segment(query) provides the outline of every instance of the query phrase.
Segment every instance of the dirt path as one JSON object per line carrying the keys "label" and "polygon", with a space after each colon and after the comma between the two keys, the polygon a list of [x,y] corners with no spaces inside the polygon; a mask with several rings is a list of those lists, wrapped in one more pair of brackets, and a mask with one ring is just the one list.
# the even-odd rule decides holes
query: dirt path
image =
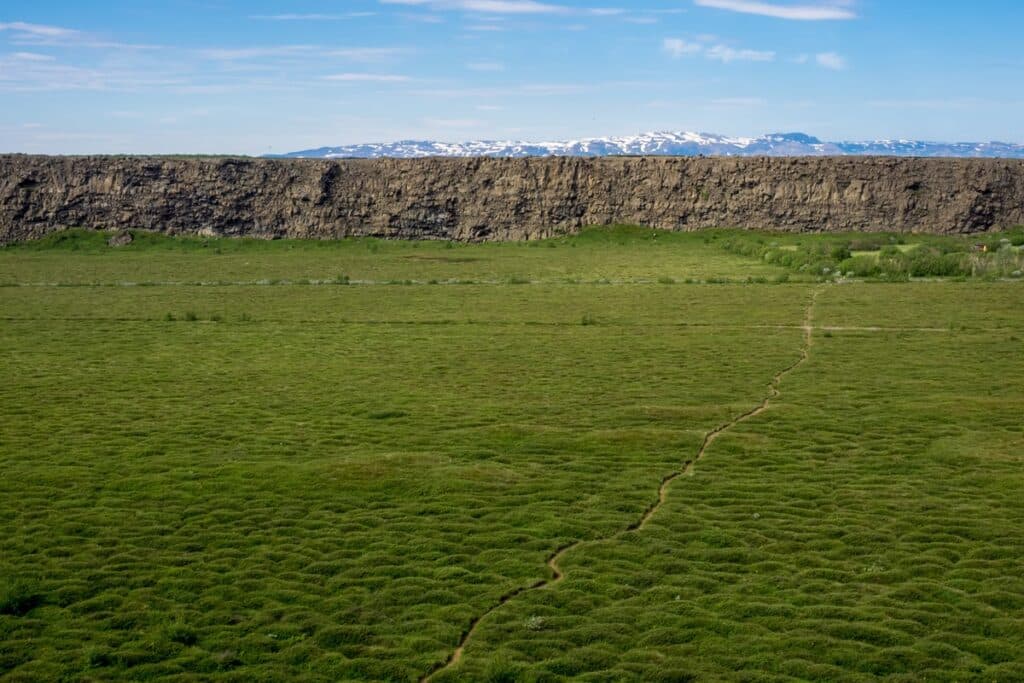
{"label": "dirt path", "polygon": [[703,459],[711,445],[724,433],[737,425],[750,419],[766,411],[774,398],[780,394],[780,385],[783,379],[804,363],[809,357],[810,348],[813,342],[813,321],[814,309],[822,288],[820,287],[814,290],[805,312],[805,317],[801,328],[804,334],[799,357],[796,361],[773,376],[769,384],[767,394],[759,405],[707,433],[694,459],[687,461],[682,471],[671,474],[663,480],[659,490],[658,500],[630,530],[641,530],[657,512],[667,499],[668,489],[675,480],[683,476],[693,476],[696,463]]}
{"label": "dirt path", "polygon": [[718,437],[732,428],[766,411],[773,400],[780,395],[780,385],[784,378],[808,360],[813,341],[815,304],[824,287],[818,287],[813,292],[806,308],[803,322],[800,327],[803,331],[803,338],[798,359],[772,377],[765,397],[757,406],[708,432],[694,458],[685,462],[681,470],[674,472],[663,479],[659,487],[657,501],[646,510],[638,520],[622,531],[602,539],[578,540],[560,547],[545,561],[552,575],[527,586],[522,586],[505,594],[489,608],[473,619],[460,638],[458,645],[445,661],[439,663],[420,679],[420,683],[427,683],[440,673],[456,666],[461,660],[466,646],[484,620],[507,603],[523,593],[552,586],[562,581],[565,575],[559,564],[560,560],[571,551],[588,542],[611,541],[625,533],[642,530],[666,502],[671,484],[682,476],[693,476],[695,465],[706,456],[708,450]]}

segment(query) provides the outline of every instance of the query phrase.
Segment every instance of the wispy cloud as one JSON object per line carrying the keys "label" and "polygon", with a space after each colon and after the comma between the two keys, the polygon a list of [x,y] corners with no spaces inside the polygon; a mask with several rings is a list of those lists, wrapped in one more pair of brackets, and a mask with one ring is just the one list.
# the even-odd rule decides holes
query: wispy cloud
{"label": "wispy cloud", "polygon": [[11,33],[12,41],[17,44],[34,45],[48,45],[64,47],[75,47],[103,49],[146,50],[156,49],[160,46],[111,42],[81,31],[57,26],[19,22],[0,22],[0,32]]}
{"label": "wispy cloud", "polygon": [[818,65],[831,70],[842,70],[846,68],[847,64],[846,59],[842,56],[834,52],[818,53],[815,58]]}
{"label": "wispy cloud", "polygon": [[81,35],[80,32],[70,29],[53,26],[35,24],[23,22],[0,22],[0,31],[11,32],[16,40],[46,39],[65,38]]}
{"label": "wispy cloud", "polygon": [[694,54],[698,54],[704,51],[705,45],[699,43],[686,41],[682,39],[672,38],[668,38],[663,41],[663,50],[668,54],[674,58],[680,58],[686,55]]}
{"label": "wispy cloud", "polygon": [[208,48],[199,50],[198,55],[204,59],[225,62],[236,62],[282,58],[294,59],[299,58],[314,59],[333,58],[361,62],[379,62],[391,60],[412,52],[413,49],[402,47],[327,47],[316,45],[299,45],[260,46],[239,48]]}
{"label": "wispy cloud", "polygon": [[705,41],[690,41],[674,38],[668,38],[663,41],[663,50],[673,58],[677,59],[687,56],[701,56],[713,61],[719,61],[726,64],[739,61],[762,62],[774,61],[776,57],[775,51],[765,51],[734,48],[724,44],[709,44]]}
{"label": "wispy cloud", "polygon": [[56,59],[34,53],[20,52],[7,55],[0,55],[0,91],[13,92],[92,91],[136,91],[144,89],[168,89],[186,84],[188,80],[177,74],[141,68],[123,67],[94,68],[63,63]]}
{"label": "wispy cloud", "polygon": [[782,4],[757,0],[693,0],[699,6],[783,19],[805,21],[840,20],[848,20],[856,18],[853,0],[837,0],[807,4]]}
{"label": "wispy cloud", "polygon": [[767,62],[774,61],[776,54],[774,51],[762,51],[747,49],[737,49],[724,45],[719,44],[709,47],[705,52],[705,56],[709,59],[726,63],[738,61]]}
{"label": "wispy cloud", "polygon": [[56,61],[56,58],[50,55],[27,52],[16,52],[10,55],[11,59],[20,61],[39,62],[51,62]]}

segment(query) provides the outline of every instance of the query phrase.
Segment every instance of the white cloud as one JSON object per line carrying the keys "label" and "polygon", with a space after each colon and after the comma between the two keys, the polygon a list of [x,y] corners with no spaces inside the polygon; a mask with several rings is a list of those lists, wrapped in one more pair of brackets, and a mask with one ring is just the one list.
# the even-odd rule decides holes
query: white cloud
{"label": "white cloud", "polygon": [[776,54],[774,51],[761,51],[746,49],[736,49],[723,45],[719,44],[710,47],[706,50],[705,55],[708,59],[729,63],[737,61],[742,61],[765,62],[774,61]]}
{"label": "white cloud", "polygon": [[846,59],[840,55],[834,52],[818,53],[815,58],[818,65],[828,69],[837,70],[842,70],[846,68],[847,64]]}
{"label": "white cloud", "polygon": [[698,43],[693,43],[680,39],[672,38],[668,38],[663,41],[663,50],[674,58],[680,58],[686,55],[701,53],[705,46]]}
{"label": "white cloud", "polygon": [[0,22],[0,32],[9,32],[12,36],[12,41],[18,44],[67,46],[98,49],[142,50],[157,49],[158,46],[117,43],[98,39],[97,37],[77,30],[61,27],[23,22]]}
{"label": "white cloud", "polygon": [[315,45],[281,45],[238,48],[210,48],[199,50],[198,53],[201,58],[224,62],[233,62],[277,58],[336,58],[361,62],[378,62],[390,60],[413,51],[409,48],[395,47],[369,47],[327,48]]}
{"label": "white cloud", "polygon": [[26,39],[30,38],[41,39],[46,39],[65,38],[79,35],[78,31],[73,30],[60,27],[35,24],[23,22],[0,22],[0,31],[9,31],[15,34],[15,39]]}
{"label": "white cloud", "polygon": [[765,62],[774,61],[776,56],[775,51],[762,51],[747,49],[738,49],[722,44],[709,45],[702,42],[690,42],[680,39],[671,38],[663,40],[663,50],[672,57],[677,59],[690,55],[701,55],[710,60],[722,62],[726,64],[739,61]]}
{"label": "white cloud", "polygon": [[40,62],[52,62],[57,60],[54,56],[28,52],[15,52],[10,55],[11,59],[19,61]]}
{"label": "white cloud", "polygon": [[847,20],[856,18],[856,14],[852,8],[854,4],[852,0],[834,0],[830,2],[819,2],[811,4],[781,4],[756,0],[693,0],[699,6],[790,20],[814,21],[827,20]]}

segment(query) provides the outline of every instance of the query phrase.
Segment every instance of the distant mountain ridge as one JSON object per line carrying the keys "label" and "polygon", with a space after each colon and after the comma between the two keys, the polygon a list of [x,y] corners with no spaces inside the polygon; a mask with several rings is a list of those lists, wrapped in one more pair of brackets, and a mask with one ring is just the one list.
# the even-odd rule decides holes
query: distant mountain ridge
{"label": "distant mountain ridge", "polygon": [[283,158],[368,158],[477,157],[530,157],[563,156],[586,157],[615,156],[790,156],[871,155],[913,157],[953,157],[1024,158],[1024,144],[996,142],[958,142],[954,143],[908,140],[894,140],[827,142],[803,133],[775,133],[753,138],[724,136],[715,134],[687,132],[653,132],[631,136],[587,138],[575,140],[536,142],[512,141],[474,141],[455,143],[410,140],[387,143],[361,144],[318,148],[271,156]]}

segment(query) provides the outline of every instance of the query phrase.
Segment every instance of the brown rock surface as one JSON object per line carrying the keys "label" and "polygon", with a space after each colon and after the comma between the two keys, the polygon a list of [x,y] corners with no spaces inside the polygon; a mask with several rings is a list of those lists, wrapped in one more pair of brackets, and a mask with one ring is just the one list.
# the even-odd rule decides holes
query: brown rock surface
{"label": "brown rock surface", "polygon": [[723,227],[793,231],[916,231],[942,233],[975,232],[1024,224],[1024,161],[985,159],[908,159],[873,157],[793,158],[689,158],[633,157],[608,158],[301,160],[145,157],[56,157],[1,155],[0,160],[0,243],[36,238],[67,227],[152,230],[173,234],[206,234],[261,237],[330,238],[354,235],[465,240],[531,239],[572,231],[586,225],[632,223],[674,230]]}

